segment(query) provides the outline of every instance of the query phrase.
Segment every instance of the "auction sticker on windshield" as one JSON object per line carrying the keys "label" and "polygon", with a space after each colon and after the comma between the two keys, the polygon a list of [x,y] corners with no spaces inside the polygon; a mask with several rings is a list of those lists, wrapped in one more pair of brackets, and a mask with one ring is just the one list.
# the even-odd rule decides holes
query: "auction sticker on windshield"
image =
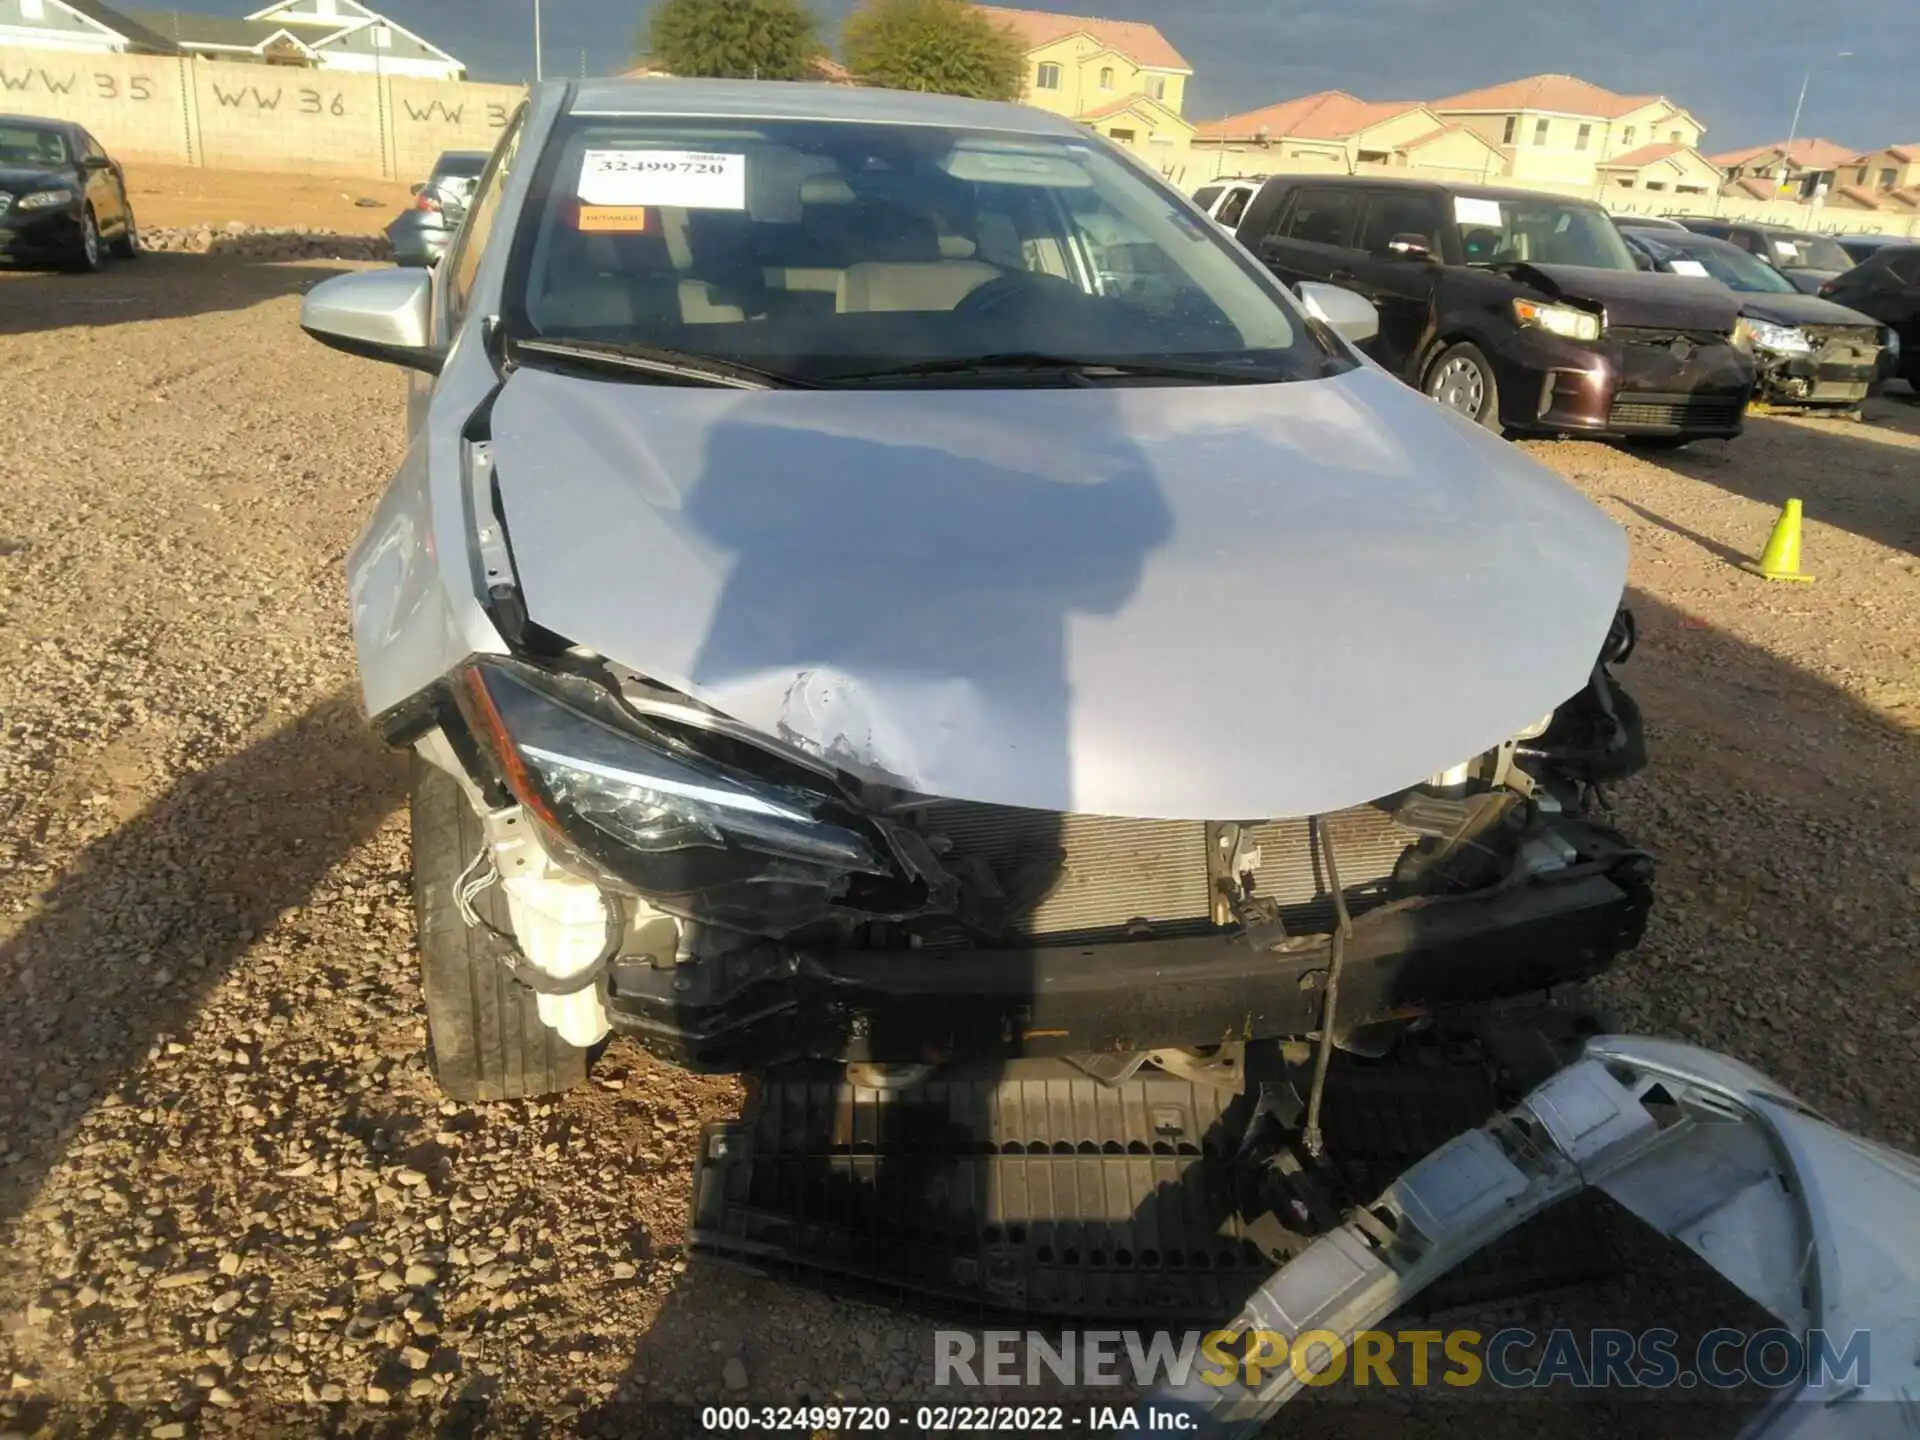
{"label": "auction sticker on windshield", "polygon": [[1476,197],[1456,196],[1454,201],[1456,223],[1465,226],[1499,226],[1503,223],[1499,201]]}
{"label": "auction sticker on windshield", "polygon": [[672,150],[588,150],[584,153],[577,196],[587,204],[609,206],[651,206],[735,210],[745,210],[746,155]]}
{"label": "auction sticker on windshield", "polygon": [[1695,260],[1676,259],[1669,262],[1672,274],[1701,278],[1709,278],[1709,271],[1705,265]]}

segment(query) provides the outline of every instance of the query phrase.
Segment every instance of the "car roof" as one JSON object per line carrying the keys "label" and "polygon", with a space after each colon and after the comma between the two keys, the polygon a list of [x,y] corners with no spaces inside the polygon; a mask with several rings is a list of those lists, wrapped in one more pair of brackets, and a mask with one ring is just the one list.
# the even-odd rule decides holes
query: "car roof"
{"label": "car roof", "polygon": [[60,131],[69,133],[76,128],[75,122],[42,116],[33,115],[0,113],[0,124],[14,125]]}
{"label": "car roof", "polygon": [[1619,227],[1627,237],[1678,250],[1692,249],[1725,250],[1745,256],[1749,253],[1736,244],[1720,238],[1688,230],[1634,225],[1623,223]]}
{"label": "car roof", "polygon": [[1514,187],[1504,187],[1423,179],[1345,175],[1294,174],[1266,178],[1304,185],[1347,187],[1385,188],[1436,193],[1481,199],[1520,201],[1551,199],[1586,208],[1602,209],[1594,200]]}
{"label": "car roof", "polygon": [[564,109],[574,115],[693,117],[757,120],[790,120],[970,128],[1055,137],[1089,138],[1090,132],[1077,123],[1028,106],[950,96],[806,82],[647,78],[592,79],[573,83]]}

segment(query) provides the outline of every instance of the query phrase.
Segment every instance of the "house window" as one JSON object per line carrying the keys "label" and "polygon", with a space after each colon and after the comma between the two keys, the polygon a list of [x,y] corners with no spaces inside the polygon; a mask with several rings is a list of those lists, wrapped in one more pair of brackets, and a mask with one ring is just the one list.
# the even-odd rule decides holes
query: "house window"
{"label": "house window", "polygon": [[1895,188],[1899,173],[1893,168],[1883,168],[1879,173],[1878,185],[1881,190],[1891,190]]}
{"label": "house window", "polygon": [[1131,128],[1113,128],[1108,131],[1110,138],[1119,143],[1131,144],[1137,139],[1137,132]]}
{"label": "house window", "polygon": [[1667,187],[1665,182],[1661,181],[1647,181],[1645,187],[1646,189],[1652,191],[1664,191]]}
{"label": "house window", "polygon": [[1550,123],[1547,119],[1543,118],[1536,121],[1534,129],[1533,143],[1538,146],[1547,144],[1549,135]]}
{"label": "house window", "polygon": [[1635,185],[1634,179],[1630,177],[1617,177],[1617,184],[1622,188],[1632,189]]}
{"label": "house window", "polygon": [[1104,91],[1109,91],[1113,89],[1114,77],[1114,70],[1110,67],[1103,67],[1099,73],[1099,88]]}
{"label": "house window", "polygon": [[1701,186],[1680,184],[1675,187],[1678,193],[1685,194],[1700,195],[1706,193],[1705,188]]}
{"label": "house window", "polygon": [[1037,68],[1036,88],[1044,90],[1056,90],[1060,89],[1061,67],[1055,62],[1041,62]]}
{"label": "house window", "polygon": [[1586,150],[1589,146],[1592,128],[1591,124],[1582,124],[1577,128],[1575,150]]}
{"label": "house window", "polygon": [[1507,116],[1505,120],[1502,140],[1503,144],[1510,145],[1514,143],[1516,137],[1519,120],[1519,116]]}
{"label": "house window", "polygon": [[1625,126],[1622,130],[1622,145],[1631,146],[1635,140],[1636,130],[1636,126]]}
{"label": "house window", "polygon": [[1147,78],[1146,92],[1151,99],[1158,101],[1164,101],[1167,89],[1167,77],[1160,75],[1152,75]]}
{"label": "house window", "polygon": [[1357,152],[1357,162],[1363,164],[1387,164],[1392,157],[1388,151],[1362,149]]}
{"label": "house window", "polygon": [[1674,130],[1669,132],[1669,143],[1678,144],[1684,143],[1681,130]]}

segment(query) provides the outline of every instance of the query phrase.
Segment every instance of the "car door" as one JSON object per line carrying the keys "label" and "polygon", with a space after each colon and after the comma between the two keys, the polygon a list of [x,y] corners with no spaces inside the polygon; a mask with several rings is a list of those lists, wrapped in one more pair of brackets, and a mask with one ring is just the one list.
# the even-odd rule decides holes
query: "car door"
{"label": "car door", "polygon": [[1380,315],[1380,329],[1375,339],[1362,347],[1385,367],[1401,375],[1414,374],[1431,330],[1435,295],[1442,274],[1446,218],[1438,194],[1395,187],[1367,192],[1356,256],[1349,262],[1354,278],[1346,284],[1373,302]]}
{"label": "car door", "polygon": [[1338,186],[1307,183],[1296,186],[1284,197],[1256,252],[1269,269],[1290,286],[1309,280],[1350,286],[1355,278],[1356,241],[1367,193],[1358,186]]}
{"label": "car door", "polygon": [[117,234],[125,225],[127,207],[118,168],[90,133],[76,127],[77,159],[85,192],[94,212],[96,223],[103,234]]}

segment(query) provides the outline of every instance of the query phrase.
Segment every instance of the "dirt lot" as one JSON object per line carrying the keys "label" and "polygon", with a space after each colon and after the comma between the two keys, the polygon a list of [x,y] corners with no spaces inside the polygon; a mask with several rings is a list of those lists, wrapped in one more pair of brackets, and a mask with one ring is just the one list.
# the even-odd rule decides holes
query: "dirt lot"
{"label": "dirt lot", "polygon": [[410,201],[410,181],[404,182],[316,177],[290,173],[216,170],[135,162],[126,166],[129,196],[141,225],[148,228],[205,225],[218,227],[232,221],[261,226],[318,228],[350,233],[377,233]]}
{"label": "dirt lot", "polygon": [[[927,1398],[928,1320],[686,1260],[680,1250],[697,1125],[732,1113],[734,1086],[676,1076],[617,1044],[587,1089],[553,1104],[443,1105],[422,1066],[400,763],[368,740],[357,711],[340,565],[369,504],[399,456],[403,382],[394,372],[319,349],[294,330],[298,293],[330,269],[160,254],[93,278],[0,275],[0,359],[14,439],[0,473],[0,848],[0,1230],[0,1431],[75,1421],[121,1404],[129,1432],[313,1428],[389,1406],[494,1397],[500,1429],[634,1431],[675,1404],[851,1395]],[[1642,643],[1625,674],[1649,717],[1655,767],[1615,796],[1621,825],[1659,853],[1663,875],[1650,939],[1603,987],[1621,1022],[1741,1054],[1868,1134],[1920,1149],[1920,399],[1878,401],[1863,426],[1759,419],[1743,439],[1655,463],[1595,444],[1531,446],[1631,530]],[[1771,587],[1738,571],[1789,495],[1807,502],[1809,587]],[[1485,1432],[1485,1409],[1413,1407],[1373,1391],[1363,1418],[1398,1435]],[[1616,1321],[1637,1313],[1629,1274],[1555,1313]],[[1356,1434],[1356,1416],[1337,1406],[1289,1421],[1289,1433]],[[1527,1433],[1584,1433],[1565,1406],[1527,1416]],[[1730,1410],[1683,1430],[1731,1434]],[[658,1433],[697,1429],[684,1411]]]}

